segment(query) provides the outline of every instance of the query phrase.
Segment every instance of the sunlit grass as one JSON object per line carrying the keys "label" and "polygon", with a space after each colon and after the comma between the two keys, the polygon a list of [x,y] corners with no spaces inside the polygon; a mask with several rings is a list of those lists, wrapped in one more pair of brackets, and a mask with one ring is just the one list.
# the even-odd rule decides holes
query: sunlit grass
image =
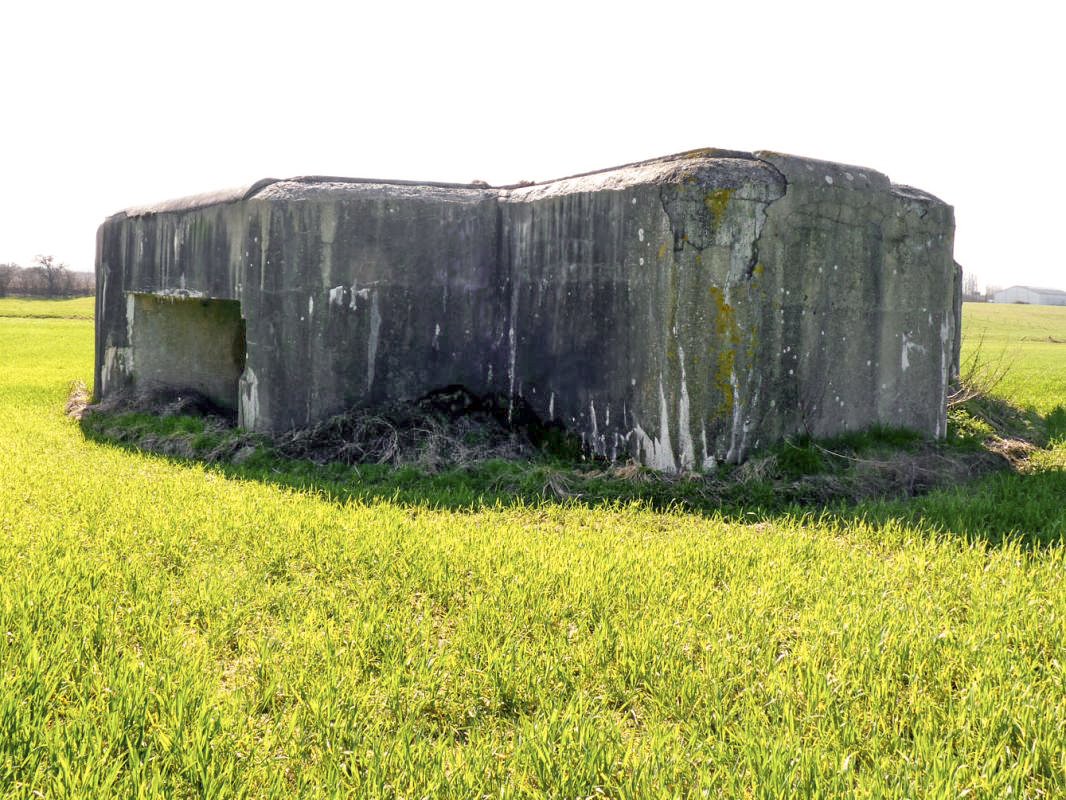
{"label": "sunlit grass", "polygon": [[95,297],[59,298],[61,299],[0,297],[0,317],[58,318],[93,319],[95,310]]}
{"label": "sunlit grass", "polygon": [[1066,403],[1066,307],[1000,304],[966,303],[963,308],[964,327],[963,362],[979,345],[983,359],[1008,367],[1007,374],[995,391],[1012,402],[1046,413],[1058,405]]}
{"label": "sunlit grass", "polygon": [[302,490],[87,441],[62,412],[69,381],[91,376],[92,327],[88,320],[0,319],[0,795],[16,797],[503,797],[1058,796],[1066,792],[1066,709],[1063,472],[1054,450],[1032,475],[1011,473],[907,502],[784,514],[657,513],[638,503],[592,507],[543,501],[449,509],[415,487],[401,500],[343,502],[309,484]]}

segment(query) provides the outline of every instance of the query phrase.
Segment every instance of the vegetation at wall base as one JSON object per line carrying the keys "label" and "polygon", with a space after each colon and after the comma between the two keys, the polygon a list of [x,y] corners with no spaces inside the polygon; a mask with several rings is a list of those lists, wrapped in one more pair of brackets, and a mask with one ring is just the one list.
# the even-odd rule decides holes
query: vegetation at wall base
{"label": "vegetation at wall base", "polygon": [[[983,420],[956,411],[950,440],[936,443],[907,430],[877,429],[824,440],[795,436],[737,466],[724,464],[710,472],[670,475],[631,463],[569,457],[535,448],[520,431],[478,429],[478,446],[463,442],[471,429],[446,420],[432,420],[407,412],[358,412],[345,416],[347,429],[365,413],[378,425],[362,424],[374,436],[359,440],[359,448],[341,442],[329,448],[305,445],[315,435],[302,432],[274,437],[244,432],[218,415],[90,410],[80,421],[86,436],[93,440],[210,464],[227,475],[325,491],[339,500],[393,499],[455,509],[489,506],[499,503],[573,500],[591,506],[618,501],[641,502],[658,509],[678,508],[699,511],[749,511],[766,513],[889,497],[909,497],[1002,469],[1023,468],[1034,444],[993,429]],[[416,435],[379,422],[390,417],[417,418]],[[347,463],[353,449],[372,458]],[[337,417],[323,426],[332,429],[342,426]],[[970,403],[999,406],[979,397]],[[152,409],[152,402],[140,402],[142,409]],[[396,444],[407,437],[406,448]]]}
{"label": "vegetation at wall base", "polygon": [[[549,491],[487,495],[484,502],[437,501],[434,482],[452,473],[356,465],[365,480],[393,472],[382,493],[359,495],[350,465],[293,464],[291,476],[268,458],[236,465],[168,457],[92,439],[63,412],[71,381],[91,374],[91,323],[80,319],[4,317],[0,319],[0,475],[0,796],[9,797],[942,797],[1052,797],[1066,794],[1066,508],[1066,443],[1062,361],[1035,346],[1018,360],[1024,379],[1002,385],[1016,406],[1038,416],[1045,435],[1016,466],[916,496],[778,509],[751,503],[729,508],[582,497]],[[831,465],[845,443],[798,442],[773,455],[783,477]],[[989,421],[963,407],[954,410],[952,453],[986,439]],[[884,431],[879,451],[913,454],[927,445]],[[563,466],[544,462],[519,468],[546,483]],[[197,423],[174,419],[167,434],[204,435]],[[1044,336],[1066,339],[1059,317]],[[1043,380],[1025,367],[1031,357],[1043,364]],[[639,473],[618,478],[633,485],[654,479]],[[506,462],[490,461],[478,469],[506,472]]]}
{"label": "vegetation at wall base", "polygon": [[[214,465],[230,475],[325,491],[337,499],[397,499],[445,508],[475,508],[497,503],[572,500],[591,505],[619,501],[647,503],[651,508],[768,513],[877,499],[914,497],[941,486],[953,486],[1001,469],[1026,470],[1030,454],[1049,443],[1048,422],[1037,412],[1017,408],[991,393],[1005,373],[986,369],[978,348],[968,361],[963,378],[952,397],[948,435],[945,441],[931,441],[912,431],[878,427],[818,441],[808,436],[791,437],[737,465],[721,464],[711,471],[669,475],[629,462],[612,463],[582,454],[579,439],[545,427],[529,409],[523,409],[516,424],[499,398],[477,398],[458,386],[413,403],[394,403],[378,409],[355,409],[306,429],[271,436],[246,432],[236,427],[234,417],[195,392],[159,392],[116,399],[78,414],[85,435],[94,440]],[[1060,405],[1048,417],[1064,413]]]}

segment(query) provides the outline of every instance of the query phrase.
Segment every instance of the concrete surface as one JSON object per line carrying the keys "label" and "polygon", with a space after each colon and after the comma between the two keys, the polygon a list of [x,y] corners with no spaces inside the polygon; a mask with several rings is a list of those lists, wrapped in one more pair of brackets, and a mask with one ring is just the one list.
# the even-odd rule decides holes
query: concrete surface
{"label": "concrete surface", "polygon": [[165,387],[196,390],[224,409],[236,411],[238,382],[244,368],[245,328],[238,302],[230,300],[190,299],[131,293],[127,295],[127,319],[131,332],[132,359],[140,387],[148,391]]}
{"label": "concrete surface", "polygon": [[[661,470],[710,469],[796,432],[824,436],[881,424],[944,435],[946,390],[958,359],[960,276],[952,258],[952,207],[921,191],[896,185],[873,170],[782,155],[705,149],[540,184],[505,187],[315,177],[277,180],[121,212],[105,221],[98,232],[96,382],[98,399],[151,384],[197,388],[238,411],[241,426],[263,432],[303,427],[349,407],[410,398],[450,385],[524,398],[544,420],[555,420],[582,437],[588,451],[614,459],[630,455]],[[200,320],[181,302],[159,302],[164,298],[237,301]],[[244,321],[245,353],[234,353],[236,307]],[[213,351],[197,343],[206,338],[229,343]]]}

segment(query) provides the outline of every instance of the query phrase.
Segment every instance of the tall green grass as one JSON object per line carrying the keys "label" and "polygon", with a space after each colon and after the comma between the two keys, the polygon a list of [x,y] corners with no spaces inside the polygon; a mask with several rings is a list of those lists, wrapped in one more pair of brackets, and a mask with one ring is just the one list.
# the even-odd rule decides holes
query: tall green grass
{"label": "tall green grass", "polygon": [[332,479],[295,489],[253,471],[243,474],[136,453],[86,440],[62,412],[69,381],[91,375],[91,322],[75,319],[0,319],[0,795],[14,797],[781,797],[1057,796],[1066,792],[1066,641],[1061,450],[1049,451],[1040,467],[913,500],[805,513],[655,511],[639,503],[604,505],[529,501],[443,507],[417,475],[396,499],[346,499]]}

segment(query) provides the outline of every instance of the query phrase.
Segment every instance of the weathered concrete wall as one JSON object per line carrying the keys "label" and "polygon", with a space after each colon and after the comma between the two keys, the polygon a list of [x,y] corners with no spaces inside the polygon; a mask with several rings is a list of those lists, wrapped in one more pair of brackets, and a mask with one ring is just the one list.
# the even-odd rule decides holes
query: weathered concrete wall
{"label": "weathered concrete wall", "polygon": [[726,157],[661,162],[513,191],[506,199],[506,224],[513,297],[509,316],[516,342],[513,375],[507,390],[519,393],[581,435],[594,453],[615,457],[630,450],[647,463],[666,470],[709,466],[723,458],[739,459],[745,450],[733,440],[738,376],[749,374],[755,338],[749,320],[755,312],[746,296],[768,207],[785,195],[785,182],[774,168],[758,160]]}
{"label": "weathered concrete wall", "polygon": [[241,425],[261,431],[304,426],[347,407],[418,396],[451,384],[526,398],[536,412],[580,434],[590,451],[617,459],[627,453],[663,470],[709,468],[798,431],[824,436],[877,423],[944,434],[944,396],[957,351],[959,278],[952,258],[953,210],[928,194],[895,185],[875,171],[773,154],[705,150],[527,187],[485,187],[334,179],[262,181],[250,187],[124,212],[103,223],[98,240],[97,395],[143,386],[150,378],[149,367],[136,357],[137,315],[129,316],[130,295],[185,296],[237,300],[246,323],[247,351],[236,397]]}

